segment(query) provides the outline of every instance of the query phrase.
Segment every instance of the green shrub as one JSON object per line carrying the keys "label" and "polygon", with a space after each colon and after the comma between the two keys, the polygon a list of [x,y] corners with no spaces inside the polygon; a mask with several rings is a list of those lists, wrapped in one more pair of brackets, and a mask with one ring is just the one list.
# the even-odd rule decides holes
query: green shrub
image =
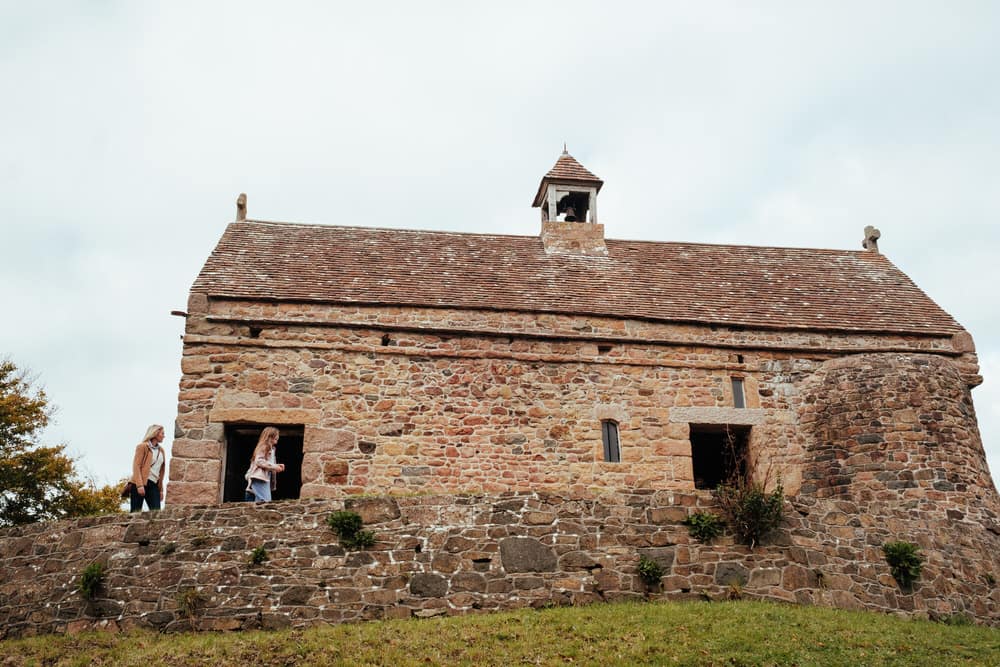
{"label": "green shrub", "polygon": [[639,576],[646,585],[651,587],[659,585],[661,579],[664,574],[663,568],[655,561],[649,558],[644,555],[640,555],[638,570]]}
{"label": "green shrub", "polygon": [[248,564],[252,566],[260,565],[270,559],[264,546],[259,546],[251,550],[248,560]]}
{"label": "green shrub", "polygon": [[892,575],[902,587],[909,588],[920,577],[924,557],[920,554],[918,545],[904,541],[888,542],[883,545],[883,552],[890,567]]}
{"label": "green shrub", "polygon": [[328,518],[327,522],[331,529],[337,533],[342,546],[348,549],[362,549],[372,547],[375,542],[375,534],[370,531],[362,530],[363,520],[358,513],[350,511],[339,511],[331,514]]}
{"label": "green shrub", "polygon": [[709,512],[696,512],[687,516],[681,523],[688,526],[689,534],[698,541],[706,544],[722,533],[725,522],[719,515]]}
{"label": "green shrub", "polygon": [[168,555],[176,552],[178,545],[174,542],[169,542],[160,547],[159,552],[162,555]]}
{"label": "green shrub", "polygon": [[361,530],[351,539],[345,544],[345,548],[360,549],[364,549],[371,548],[375,543],[375,535],[373,531]]}
{"label": "green shrub", "polygon": [[81,576],[78,588],[79,592],[84,598],[89,600],[95,597],[104,583],[105,573],[105,569],[103,564],[99,562],[93,562],[84,569]]}
{"label": "green shrub", "polygon": [[752,548],[758,544],[779,525],[783,517],[784,505],[783,489],[780,483],[769,493],[762,483],[746,479],[737,479],[716,488],[715,495],[727,522],[739,538]]}

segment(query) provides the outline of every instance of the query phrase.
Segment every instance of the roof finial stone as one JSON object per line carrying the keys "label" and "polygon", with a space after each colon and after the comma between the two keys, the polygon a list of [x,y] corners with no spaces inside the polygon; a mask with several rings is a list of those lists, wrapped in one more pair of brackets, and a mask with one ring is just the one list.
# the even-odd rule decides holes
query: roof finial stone
{"label": "roof finial stone", "polygon": [[878,241],[881,235],[880,230],[872,226],[866,226],[864,229],[865,236],[862,243],[862,247],[870,252],[879,253],[878,245]]}
{"label": "roof finial stone", "polygon": [[562,153],[564,155],[569,155],[568,153],[567,144],[568,143],[564,142],[564,147]]}
{"label": "roof finial stone", "polygon": [[247,196],[245,193],[241,193],[238,197],[236,204],[237,206],[237,212],[236,221],[245,221],[247,214]]}

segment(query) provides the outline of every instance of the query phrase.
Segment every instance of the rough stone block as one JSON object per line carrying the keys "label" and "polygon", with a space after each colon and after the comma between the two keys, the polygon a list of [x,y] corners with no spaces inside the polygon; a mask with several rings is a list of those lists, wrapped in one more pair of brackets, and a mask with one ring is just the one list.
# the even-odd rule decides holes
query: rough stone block
{"label": "rough stone block", "polygon": [[352,499],[345,502],[345,508],[358,513],[366,525],[383,523],[399,518],[401,514],[398,503],[395,499],[387,497]]}
{"label": "rough stone block", "polygon": [[746,567],[739,563],[733,562],[721,562],[716,567],[714,580],[716,584],[727,586],[734,583],[741,585],[745,585],[749,577],[749,571]]}
{"label": "rough stone block", "polygon": [[221,456],[221,446],[219,442],[214,440],[192,440],[191,439],[174,439],[171,445],[171,457],[183,458],[206,459],[219,459]]}
{"label": "rough stone block", "polygon": [[419,597],[442,597],[447,593],[449,585],[448,580],[441,575],[428,573],[418,573],[411,578],[409,588],[412,595]]}
{"label": "rough stone block", "polygon": [[[321,411],[317,409],[289,408],[284,409],[266,408],[244,408],[240,407],[228,408],[214,407],[208,416],[211,422],[228,423],[249,423],[271,425],[293,425],[302,424],[306,425],[318,423],[321,417]],[[204,415],[198,426],[204,425]]]}
{"label": "rough stone block", "polygon": [[221,461],[215,460],[192,459],[176,463],[184,466],[183,479],[186,482],[213,482],[218,485],[221,478]]}
{"label": "rough stone block", "polygon": [[181,369],[183,374],[202,374],[210,372],[212,366],[207,357],[201,356],[183,356],[181,362]]}
{"label": "rough stone block", "polygon": [[354,452],[356,445],[356,437],[353,432],[341,429],[330,429],[314,427],[307,427],[304,434],[303,453],[325,453],[330,452],[339,453]]}
{"label": "rough stone block", "polygon": [[500,551],[502,563],[505,570],[510,573],[519,572],[550,572],[555,570],[557,560],[553,551],[535,539],[527,537],[511,537],[500,541]]}
{"label": "rough stone block", "polygon": [[205,505],[218,503],[220,492],[218,482],[211,483],[205,482],[193,482],[178,480],[171,480],[167,492],[170,503],[181,505]]}
{"label": "rough stone block", "polygon": [[558,560],[560,570],[566,571],[593,570],[601,568],[601,565],[587,553],[583,551],[572,551],[564,554]]}

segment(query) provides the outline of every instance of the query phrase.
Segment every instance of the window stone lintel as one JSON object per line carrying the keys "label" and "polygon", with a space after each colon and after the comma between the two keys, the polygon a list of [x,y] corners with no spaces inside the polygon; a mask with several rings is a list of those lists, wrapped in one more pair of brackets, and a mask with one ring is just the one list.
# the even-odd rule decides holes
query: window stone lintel
{"label": "window stone lintel", "polygon": [[669,422],[674,423],[682,423],[732,425],[742,425],[753,426],[768,423],[793,423],[793,416],[790,411],[753,408],[712,407],[676,407],[669,410]]}

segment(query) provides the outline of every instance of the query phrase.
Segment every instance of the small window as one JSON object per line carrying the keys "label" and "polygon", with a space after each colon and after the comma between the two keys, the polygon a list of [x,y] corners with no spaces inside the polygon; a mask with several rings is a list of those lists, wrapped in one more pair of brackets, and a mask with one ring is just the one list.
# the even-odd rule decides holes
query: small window
{"label": "small window", "polygon": [[743,379],[738,377],[731,377],[732,386],[732,390],[734,405],[735,408],[745,408],[744,386]]}
{"label": "small window", "polygon": [[620,450],[618,426],[616,422],[610,420],[606,420],[602,422],[602,434],[604,461],[617,463],[620,462]]}

